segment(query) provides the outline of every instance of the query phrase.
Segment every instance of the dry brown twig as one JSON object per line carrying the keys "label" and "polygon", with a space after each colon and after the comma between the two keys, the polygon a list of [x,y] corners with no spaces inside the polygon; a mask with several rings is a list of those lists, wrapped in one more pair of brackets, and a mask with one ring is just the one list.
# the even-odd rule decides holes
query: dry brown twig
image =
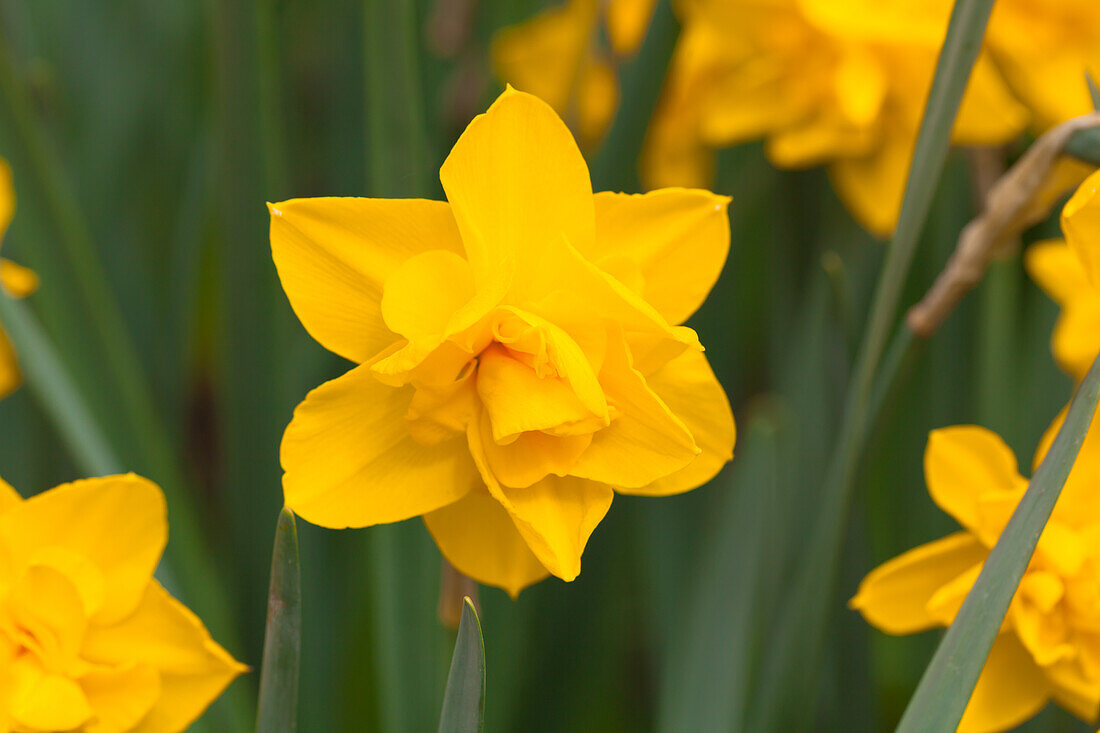
{"label": "dry brown twig", "polygon": [[1037,195],[1049,178],[1052,170],[1071,137],[1079,131],[1100,127],[1100,112],[1072,119],[1052,129],[1037,140],[1020,159],[989,191],[981,214],[963,229],[956,248],[945,268],[923,299],[909,310],[906,317],[907,325],[916,336],[926,338],[934,334],[965,295],[980,282],[991,261],[1005,244],[1028,227],[1042,220],[1049,212],[1049,206],[1034,206]]}

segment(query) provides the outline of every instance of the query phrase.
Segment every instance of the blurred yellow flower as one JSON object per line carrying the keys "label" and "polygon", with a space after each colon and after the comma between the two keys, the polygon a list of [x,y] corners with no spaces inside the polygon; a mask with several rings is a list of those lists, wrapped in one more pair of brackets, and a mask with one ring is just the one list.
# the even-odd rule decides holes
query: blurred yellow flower
{"label": "blurred yellow flower", "polygon": [[1096,172],[1085,181],[1066,205],[1062,215],[1062,226],[1067,242],[1045,242],[1032,246],[1027,254],[1026,263],[1031,277],[1063,308],[1052,338],[1052,348],[1059,365],[1078,380],[1082,379],[1100,351],[1100,172]]}
{"label": "blurred yellow flower", "polygon": [[[523,23],[499,31],[492,41],[491,54],[495,72],[500,79],[543,99],[561,116],[570,122],[585,147],[595,145],[605,133],[617,109],[619,94],[615,59],[629,57],[635,53],[643,40],[656,0],[568,0],[564,4],[550,8]],[[610,45],[610,52],[598,44],[601,20]]]}
{"label": "blurred yellow flower", "polygon": [[1093,106],[1085,81],[1085,73],[1090,70],[1094,77],[1100,72],[1100,4],[1092,0],[997,0],[987,34],[987,46],[1016,96],[1032,111],[1034,127],[1041,131],[1069,119],[1092,111]]}
{"label": "blurred yellow flower", "polygon": [[[1017,591],[958,730],[965,733],[1006,730],[1023,722],[1052,700],[1084,720],[1094,720],[1100,703],[1100,541],[1100,417],[1098,413],[1055,509]],[[977,577],[986,558],[1027,487],[1028,481],[1019,474],[1014,454],[997,435],[980,427],[962,426],[933,431],[923,461],[931,499],[963,526],[964,530],[913,549],[873,570],[863,581],[851,603],[869,623],[890,634],[908,634],[950,624]],[[1036,467],[1049,448],[1063,417],[1059,417],[1045,435],[1034,458]]]}
{"label": "blurred yellow flower", "polygon": [[0,479],[0,730],[52,732],[56,731],[170,733],[184,730],[244,668],[213,641],[199,619],[164,590],[152,576],[167,540],[166,506],[159,487],[133,474],[74,482],[25,500]]}
{"label": "blurred yellow flower", "polygon": [[613,492],[661,496],[693,489],[713,477],[732,455],[735,425],[725,394],[711,371],[694,331],[681,325],[703,301],[722,269],[729,248],[728,200],[701,190],[670,189],[639,196],[592,192],[588,169],[567,128],[546,103],[510,88],[461,135],[440,171],[448,202],[336,198],[294,200],[272,205],[271,242],[282,285],[303,325],[320,344],[360,366],[313,391],[297,409],[281,444],[286,505],[308,521],[332,528],[360,527],[422,516],[445,557],[464,574],[514,594],[551,573],[568,581],[578,576],[584,544],[610,507]]}
{"label": "blurred yellow flower", "polygon": [[[38,279],[32,271],[5,259],[0,259],[0,285],[7,294],[14,297],[24,297],[34,292],[38,285]],[[0,327],[0,398],[9,394],[20,384],[20,375],[16,355],[5,333]],[[7,162],[0,157],[0,246],[14,215],[15,207],[15,198],[11,170]]]}
{"label": "blurred yellow flower", "polygon": [[[837,192],[861,224],[878,235],[888,235],[895,225],[924,106],[951,5],[941,0],[748,0],[733,3],[720,0],[696,0],[680,4],[683,28],[645,153],[643,176],[649,185],[703,185],[709,175],[707,150],[765,137],[768,157],[779,167],[794,168],[826,164]],[[1015,138],[1027,123],[1026,110],[1012,97],[987,55],[978,60],[954,130],[954,141],[970,145],[999,144]]]}

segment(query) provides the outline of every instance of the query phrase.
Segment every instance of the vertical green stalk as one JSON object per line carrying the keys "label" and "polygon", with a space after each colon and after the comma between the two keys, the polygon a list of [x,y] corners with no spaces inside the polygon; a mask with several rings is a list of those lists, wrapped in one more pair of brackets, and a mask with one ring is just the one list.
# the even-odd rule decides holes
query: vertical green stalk
{"label": "vertical green stalk", "polygon": [[[823,652],[825,631],[832,616],[839,565],[854,482],[861,457],[874,417],[871,413],[875,377],[891,330],[896,321],[901,295],[938,182],[946,162],[952,128],[993,7],[993,0],[957,0],[938,62],[908,178],[906,191],[895,233],[875,291],[870,316],[848,390],[836,447],[823,485],[821,506],[791,587],[781,611],[763,676],[753,730],[797,729],[812,713],[817,686],[815,676]],[[791,699],[801,700],[803,704],[789,705]]]}
{"label": "vertical green stalk", "polygon": [[484,642],[480,620],[471,599],[467,596],[463,601],[461,616],[455,647],[446,687],[439,729],[440,733],[480,733],[484,726],[485,690],[486,671]]}
{"label": "vertical green stalk", "polygon": [[279,514],[272,556],[271,573],[264,650],[261,671],[256,733],[293,733],[297,727],[297,717],[301,644],[301,576],[295,515],[285,507]]}
{"label": "vertical green stalk", "polygon": [[1018,433],[1011,400],[1005,397],[1011,393],[1016,362],[1011,356],[1017,352],[1017,339],[1018,309],[1021,287],[1014,260],[1002,260],[991,264],[984,278],[980,292],[980,323],[977,335],[979,360],[975,387],[978,404],[978,422],[1012,441]]}

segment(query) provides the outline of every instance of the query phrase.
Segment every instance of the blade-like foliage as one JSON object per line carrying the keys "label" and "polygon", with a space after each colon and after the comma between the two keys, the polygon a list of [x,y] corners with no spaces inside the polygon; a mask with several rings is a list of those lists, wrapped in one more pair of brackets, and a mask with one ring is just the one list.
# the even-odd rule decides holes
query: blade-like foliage
{"label": "blade-like foliage", "polygon": [[440,733],[475,733],[483,729],[485,693],[485,665],[484,642],[479,618],[470,598],[466,596],[447,683],[439,729]]}
{"label": "blade-like foliage", "polygon": [[294,514],[284,506],[278,520],[272,558],[270,586],[256,729],[257,733],[291,733],[297,729],[297,715],[300,659],[301,653],[301,582],[297,532]]}

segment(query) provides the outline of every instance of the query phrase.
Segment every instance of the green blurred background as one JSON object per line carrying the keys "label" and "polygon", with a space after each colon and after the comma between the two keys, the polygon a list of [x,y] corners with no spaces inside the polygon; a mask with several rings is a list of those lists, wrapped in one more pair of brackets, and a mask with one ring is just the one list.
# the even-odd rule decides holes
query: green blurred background
{"label": "green blurred background", "polygon": [[[307,337],[279,288],[268,245],[266,201],[318,195],[441,196],[437,168],[470,117],[485,108],[501,87],[488,68],[491,33],[550,4],[539,0],[481,0],[454,45],[446,34],[463,0],[233,0],[126,2],[118,0],[0,0],[0,152],[13,166],[20,205],[3,254],[38,271],[43,287],[30,301],[124,465],[165,485],[174,513],[166,580],[207,622],[216,638],[254,668],[260,661],[272,536],[281,500],[278,444],[293,409],[309,389],[348,367]],[[844,605],[862,576],[881,561],[954,528],[925,492],[921,459],[928,430],[950,424],[979,423],[1003,435],[1027,467],[1041,432],[1070,396],[1071,382],[1054,367],[1047,345],[1057,310],[1025,276],[1018,252],[1001,262],[903,372],[875,433],[845,530],[842,581],[830,606],[824,661],[809,660],[795,681],[766,679],[778,610],[799,603],[788,583],[804,551],[854,352],[885,245],[861,231],[839,203],[822,171],[784,172],[771,168],[757,144],[721,152],[714,190],[733,196],[731,256],[715,292],[693,322],[732,401],[740,430],[735,461],[707,487],[667,500],[620,497],[587,546],[582,576],[569,585],[552,578],[524,592],[516,603],[494,588],[481,593],[488,671],[488,731],[888,730],[895,724],[933,650],[939,632],[893,639],[871,629]],[[441,559],[422,523],[339,532],[300,524],[304,588],[304,640],[300,731],[424,731],[436,728],[453,637],[436,618]],[[0,474],[27,495],[83,475],[29,389],[0,402]],[[967,155],[954,152],[925,234],[904,303],[915,302],[945,262],[961,227],[976,212]],[[218,732],[250,728],[256,674],[241,678],[196,727]],[[1051,708],[1024,727],[1032,732],[1088,729]],[[636,181],[627,159],[595,181],[597,190]],[[657,90],[662,77],[649,56],[633,62],[647,89]],[[627,97],[620,114],[643,124],[648,108]],[[179,530],[189,511],[198,532]],[[781,729],[765,710],[785,710]],[[1058,231],[1049,221],[1028,239]]]}

